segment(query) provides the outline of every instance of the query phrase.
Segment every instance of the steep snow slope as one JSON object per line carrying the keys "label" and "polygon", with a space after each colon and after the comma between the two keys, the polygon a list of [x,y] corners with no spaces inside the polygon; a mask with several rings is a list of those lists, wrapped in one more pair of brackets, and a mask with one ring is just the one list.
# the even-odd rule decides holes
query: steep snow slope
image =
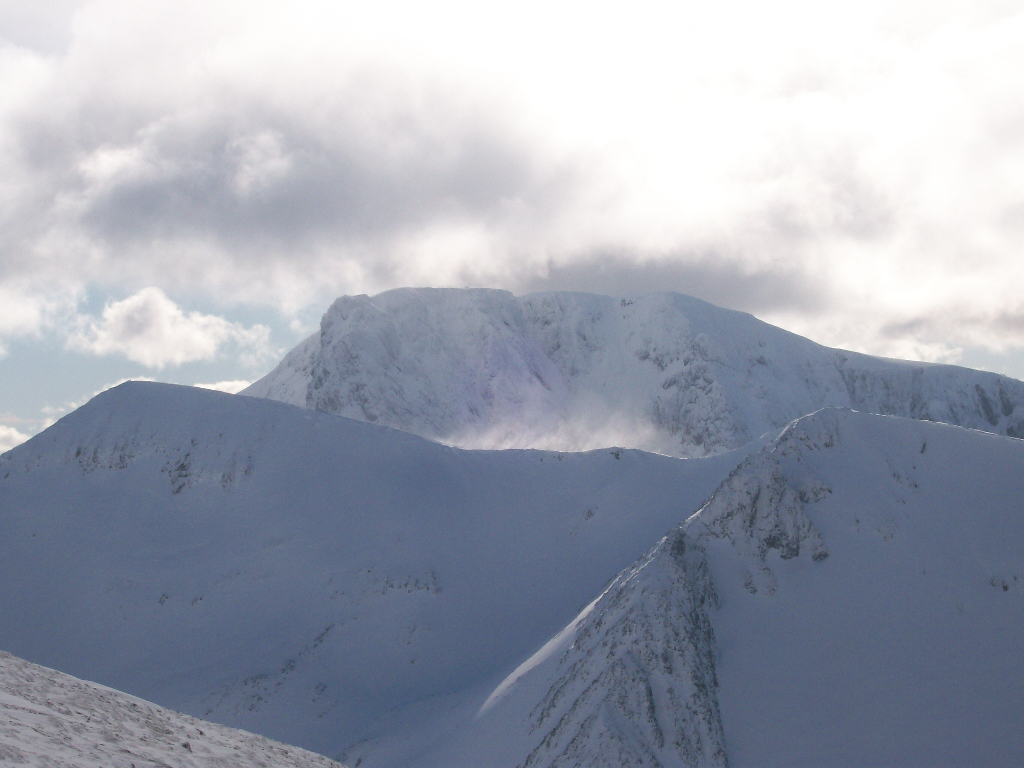
{"label": "steep snow slope", "polygon": [[699,456],[726,451],[822,407],[840,407],[954,424],[1024,438],[1024,382],[958,367],[886,360],[826,348],[752,318],[677,294],[654,294],[630,299],[574,293],[535,294],[519,298],[497,290],[401,289],[377,295],[339,298],[323,316],[320,331],[289,353],[277,368],[244,393],[401,429],[454,445],[485,448],[520,447],[574,450],[620,445],[680,456]]}
{"label": "steep snow slope", "polygon": [[524,657],[573,616],[606,582],[712,491],[743,455],[688,461],[617,449],[570,455],[536,451],[472,452],[454,449],[401,432],[265,400],[162,384],[128,383],[99,396],[0,460],[0,649],[193,714],[333,755],[358,740],[379,736],[396,708],[413,704],[449,706],[451,696],[505,673],[510,660]]}
{"label": "steep snow slope", "polygon": [[665,766],[1004,766],[1024,764],[1024,548],[1024,442],[946,426],[828,409],[800,420],[738,467],[700,510],[626,570],[567,627],[486,696],[476,716],[464,719],[454,738],[420,754],[410,766]]}
{"label": "steep snow slope", "polygon": [[342,768],[327,758],[255,735],[204,721],[159,707],[143,700],[42,667],[0,652],[0,765],[46,766],[50,768],[121,768],[155,766],[245,768]]}

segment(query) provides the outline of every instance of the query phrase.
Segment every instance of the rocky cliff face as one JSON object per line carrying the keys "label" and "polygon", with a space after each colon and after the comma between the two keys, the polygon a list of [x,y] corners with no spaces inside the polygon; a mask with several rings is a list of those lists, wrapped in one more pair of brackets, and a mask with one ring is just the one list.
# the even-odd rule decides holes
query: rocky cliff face
{"label": "rocky cliff face", "polygon": [[709,577],[703,549],[680,529],[669,535],[633,567],[622,573],[580,624],[573,641],[558,662],[557,678],[529,715],[530,731],[543,736],[522,763],[524,768],[559,768],[582,765],[612,768],[619,766],[727,766],[727,758],[717,695],[715,635],[707,612],[718,603]]}
{"label": "rocky cliff face", "polygon": [[275,370],[243,392],[408,431],[450,444],[483,448],[524,447],[578,450],[617,445],[688,457],[722,453],[822,407],[841,407],[953,424],[1011,436],[1024,436],[1024,383],[1003,376],[955,367],[886,360],[829,349],[741,314],[673,293],[621,298],[572,293],[536,294],[518,298],[500,290],[402,289],[378,295],[339,298],[324,315],[320,331],[291,352]]}

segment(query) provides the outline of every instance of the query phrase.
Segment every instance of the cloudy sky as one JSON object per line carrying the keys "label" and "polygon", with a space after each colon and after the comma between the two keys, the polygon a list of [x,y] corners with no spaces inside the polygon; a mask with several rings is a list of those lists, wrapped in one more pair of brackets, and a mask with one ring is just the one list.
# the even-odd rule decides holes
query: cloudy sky
{"label": "cloudy sky", "polygon": [[109,384],[128,377],[236,387],[267,372],[285,350],[310,333],[333,297],[409,285],[502,287],[519,293],[564,288],[610,293],[676,290],[747,312],[827,344],[885,355],[986,367],[1024,379],[1024,2],[837,2],[597,3],[293,2],[0,0],[0,451],[11,446]]}

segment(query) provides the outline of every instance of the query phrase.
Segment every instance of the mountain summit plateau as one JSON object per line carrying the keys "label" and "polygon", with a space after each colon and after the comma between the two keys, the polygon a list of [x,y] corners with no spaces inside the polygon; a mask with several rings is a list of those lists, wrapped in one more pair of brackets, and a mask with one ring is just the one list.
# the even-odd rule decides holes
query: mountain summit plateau
{"label": "mountain summit plateau", "polygon": [[1011,436],[1024,437],[1024,383],[1004,376],[952,366],[890,360],[827,348],[743,314],[672,292],[630,298],[561,292],[516,297],[506,291],[479,289],[399,289],[373,296],[348,296],[337,299],[322,318],[320,330],[291,351],[273,371],[242,393],[387,426],[460,447],[584,450],[616,445],[683,457],[697,457],[727,452],[822,407],[836,407],[945,423]]}

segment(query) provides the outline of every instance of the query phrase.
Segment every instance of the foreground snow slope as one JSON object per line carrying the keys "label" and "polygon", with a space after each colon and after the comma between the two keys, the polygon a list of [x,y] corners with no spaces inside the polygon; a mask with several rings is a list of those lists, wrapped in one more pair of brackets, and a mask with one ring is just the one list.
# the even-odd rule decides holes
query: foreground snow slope
{"label": "foreground snow slope", "polygon": [[407,764],[434,767],[693,766],[1010,766],[1024,763],[1024,515],[1024,442],[946,426],[828,409],[800,420],[737,468],[701,509],[620,575],[593,604],[488,695],[478,696],[479,709],[452,730],[458,735],[421,753]]}
{"label": "foreground snow slope", "polygon": [[327,758],[253,734],[210,723],[151,704],[118,691],[81,680],[0,652],[0,764],[7,766],[46,766],[50,768],[144,768],[151,766],[246,768],[342,768]]}
{"label": "foreground snow slope", "polygon": [[618,449],[571,455],[534,451],[477,452],[454,449],[398,431],[259,399],[153,383],[128,383],[104,393],[0,460],[0,649],[192,714],[331,754],[389,728],[388,713],[420,701],[437,702],[503,674],[567,621],[612,577],[705,498],[743,455],[688,461]]}
{"label": "foreground snow slope", "polygon": [[654,294],[629,299],[576,293],[533,294],[519,298],[498,290],[402,289],[377,295],[339,298],[324,315],[320,330],[287,355],[276,369],[246,390],[247,394],[390,426],[463,447],[529,447],[574,450],[620,445],[680,456],[700,456],[729,450],[819,408],[832,406],[941,422],[1024,438],[1024,383],[998,375],[956,367],[886,360],[827,348],[742,314],[674,293]]}

